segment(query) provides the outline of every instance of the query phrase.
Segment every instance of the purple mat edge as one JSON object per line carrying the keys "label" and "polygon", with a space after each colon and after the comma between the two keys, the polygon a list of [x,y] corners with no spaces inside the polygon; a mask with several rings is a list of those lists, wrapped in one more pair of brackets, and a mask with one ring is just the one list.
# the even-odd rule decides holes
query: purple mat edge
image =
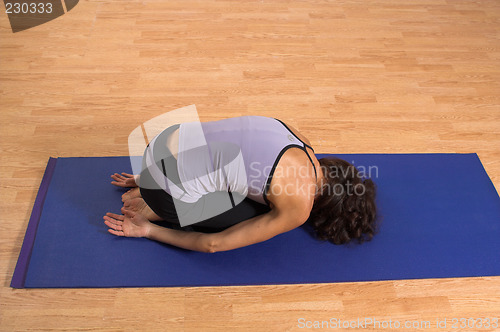
{"label": "purple mat edge", "polygon": [[47,164],[34,204],[19,256],[11,282],[11,287],[16,288],[24,288],[25,281],[29,263],[36,236],[36,234],[43,208],[43,206],[50,183],[52,177],[56,166],[57,158],[50,157]]}

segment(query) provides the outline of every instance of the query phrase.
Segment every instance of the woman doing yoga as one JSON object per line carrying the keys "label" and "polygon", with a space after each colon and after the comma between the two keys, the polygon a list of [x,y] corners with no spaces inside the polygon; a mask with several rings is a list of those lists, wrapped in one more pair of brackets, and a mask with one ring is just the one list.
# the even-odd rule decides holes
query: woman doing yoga
{"label": "woman doing yoga", "polygon": [[371,239],[374,234],[376,217],[375,186],[371,179],[364,179],[355,167],[346,161],[336,158],[317,159],[309,141],[295,129],[276,119],[258,116],[246,116],[216,121],[200,123],[184,123],[167,128],[150,142],[144,153],[140,175],[123,174],[112,174],[114,186],[134,188],[122,195],[123,204],[122,215],[107,213],[103,219],[112,234],[119,236],[147,238],[190,250],[214,253],[238,248],[264,241],[307,223],[311,225],[319,239],[328,240],[336,244],[346,243],[353,239],[360,241]]}

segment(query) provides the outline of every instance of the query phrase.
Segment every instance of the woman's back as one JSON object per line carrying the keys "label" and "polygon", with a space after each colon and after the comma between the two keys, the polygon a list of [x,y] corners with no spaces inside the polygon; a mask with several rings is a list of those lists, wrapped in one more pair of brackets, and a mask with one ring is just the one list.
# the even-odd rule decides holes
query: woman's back
{"label": "woman's back", "polygon": [[229,191],[244,198],[247,196],[251,199],[264,204],[266,203],[265,195],[276,167],[282,156],[289,148],[296,147],[304,150],[307,145],[303,142],[279,120],[257,116],[246,116],[210,122],[198,123],[194,122],[181,124],[178,133],[178,151],[171,151],[177,158],[177,165],[180,179],[185,193],[183,200],[187,202],[192,202],[211,192],[218,191]]}

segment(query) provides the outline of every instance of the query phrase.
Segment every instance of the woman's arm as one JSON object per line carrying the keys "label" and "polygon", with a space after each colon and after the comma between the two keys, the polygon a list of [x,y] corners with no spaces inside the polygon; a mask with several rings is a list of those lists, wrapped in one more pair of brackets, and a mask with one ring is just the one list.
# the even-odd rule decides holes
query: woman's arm
{"label": "woman's arm", "polygon": [[141,214],[122,208],[123,215],[109,213],[104,217],[104,221],[109,228],[109,232],[117,236],[136,237],[143,237],[190,250],[211,253],[230,250],[265,241],[277,235],[291,230],[303,224],[308,218],[310,209],[308,200],[300,195],[279,195],[269,197],[273,208],[267,213],[252,218],[232,226],[223,231],[216,233],[206,233],[176,230],[156,225],[150,222]]}
{"label": "woman's arm", "polygon": [[204,233],[187,231],[177,230],[172,229],[163,227],[153,224],[151,224],[148,234],[147,233],[146,238],[160,242],[169,244],[178,247],[185,249],[196,251],[205,252],[211,252],[211,247],[210,238]]}
{"label": "woman's arm", "polygon": [[309,212],[305,213],[299,208],[300,204],[290,202],[287,210],[275,208],[267,213],[247,220],[232,226],[225,230],[217,233],[211,233],[189,232],[166,228],[152,224],[146,237],[150,239],[169,244],[185,249],[210,253],[230,250],[265,241],[277,235],[291,230],[303,224],[307,219]]}
{"label": "woman's arm", "polygon": [[156,225],[150,222],[141,214],[122,208],[123,215],[119,215],[112,213],[107,213],[104,217],[104,222],[109,228],[109,232],[117,236],[134,237],[142,237],[190,250],[211,253],[230,250],[246,246],[267,240],[279,234],[290,230],[299,226],[307,219],[307,216],[292,208],[287,213],[279,212],[276,208],[267,213],[247,220],[232,226],[224,231],[217,233],[205,233],[188,231],[176,230]]}

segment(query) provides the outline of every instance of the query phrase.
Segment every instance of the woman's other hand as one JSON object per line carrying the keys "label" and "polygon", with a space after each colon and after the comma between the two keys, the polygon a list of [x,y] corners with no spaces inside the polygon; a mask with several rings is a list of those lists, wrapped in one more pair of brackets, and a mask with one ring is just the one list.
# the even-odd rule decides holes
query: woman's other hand
{"label": "woman's other hand", "polygon": [[136,187],[138,186],[135,179],[135,176],[131,174],[125,173],[117,174],[119,173],[115,173],[110,177],[114,180],[110,183],[116,186],[125,188],[132,187]]}

